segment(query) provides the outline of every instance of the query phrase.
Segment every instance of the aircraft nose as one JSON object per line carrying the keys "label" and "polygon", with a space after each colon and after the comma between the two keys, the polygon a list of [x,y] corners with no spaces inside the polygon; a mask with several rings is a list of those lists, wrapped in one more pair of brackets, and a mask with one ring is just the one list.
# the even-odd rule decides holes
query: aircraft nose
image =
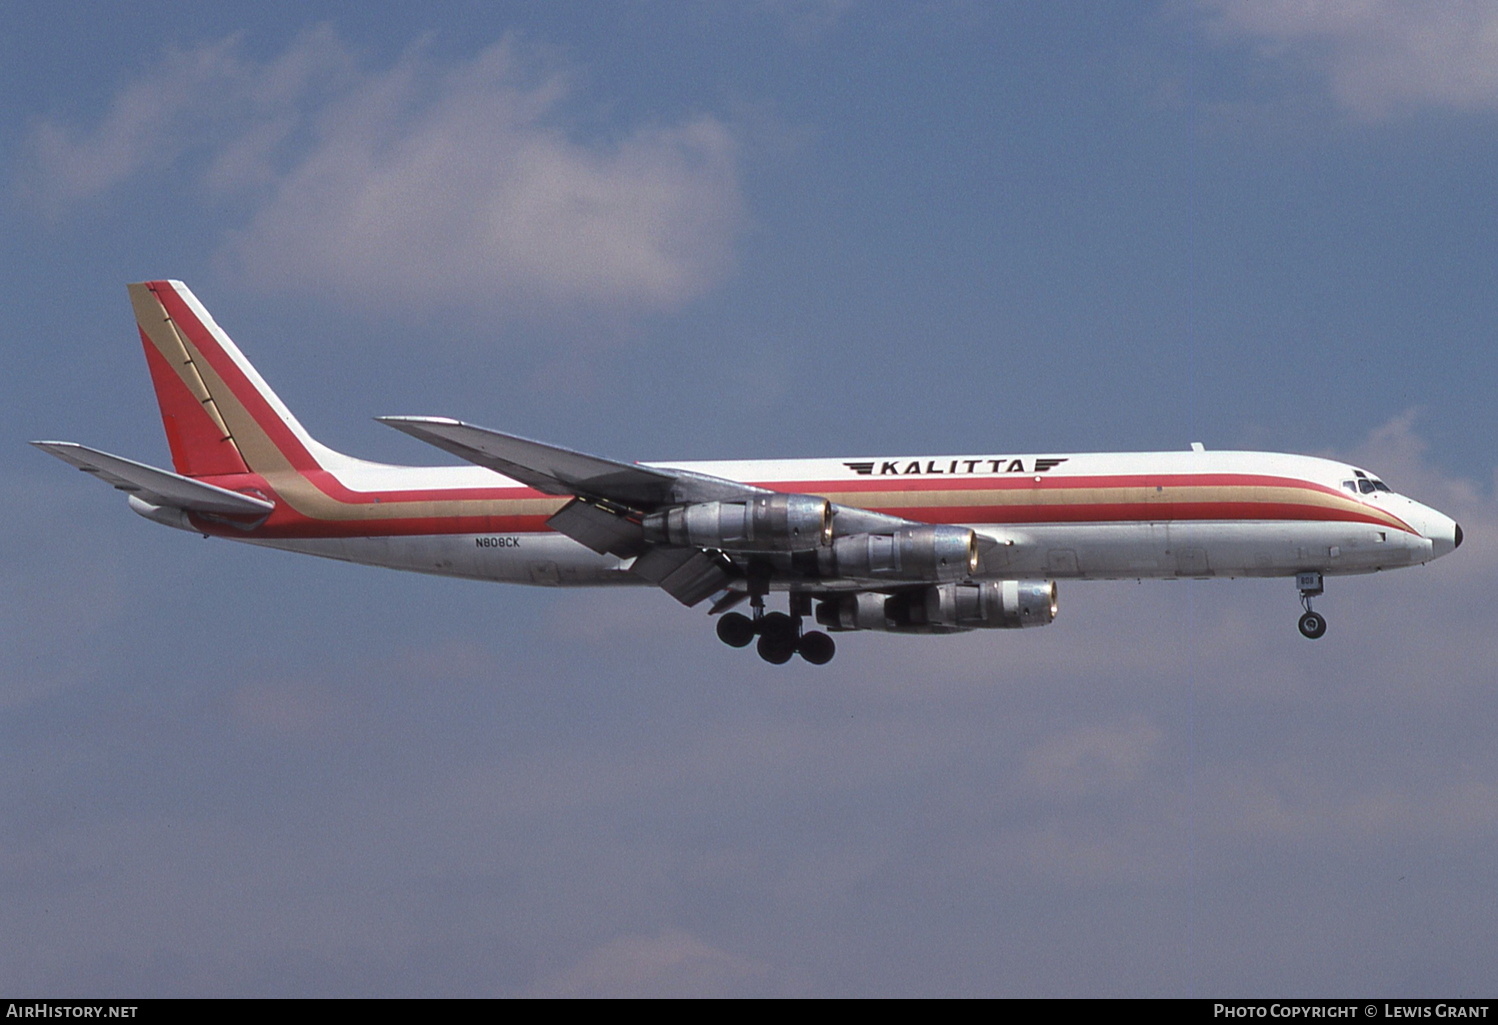
{"label": "aircraft nose", "polygon": [[1463,543],[1464,533],[1460,525],[1452,518],[1429,506],[1407,499],[1401,507],[1407,523],[1417,531],[1418,535],[1427,540],[1431,546],[1426,559],[1438,558],[1452,552]]}
{"label": "aircraft nose", "polygon": [[1424,532],[1433,544],[1433,557],[1439,557],[1453,551],[1461,545],[1464,539],[1462,528],[1456,521],[1432,510],[1432,515]]}

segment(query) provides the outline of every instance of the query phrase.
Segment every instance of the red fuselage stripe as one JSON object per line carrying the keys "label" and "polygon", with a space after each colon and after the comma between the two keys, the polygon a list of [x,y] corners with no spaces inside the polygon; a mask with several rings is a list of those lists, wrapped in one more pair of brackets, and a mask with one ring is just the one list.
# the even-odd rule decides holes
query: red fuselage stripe
{"label": "red fuselage stripe", "polygon": [[[1281,495],[1255,500],[1260,489],[1295,490],[1311,496],[1345,498],[1335,487],[1277,475],[1219,473],[1196,474],[1038,475],[1017,473],[975,476],[942,474],[860,476],[854,479],[761,482],[760,486],[787,493],[838,494],[882,493],[909,496],[911,503],[880,503],[875,510],[925,522],[1045,525],[1063,523],[1204,521],[1340,521],[1390,525],[1389,513],[1352,504],[1295,503]],[[553,498],[524,486],[360,492],[349,489],[332,473],[324,469],[171,285],[158,281],[151,286],[174,321],[300,477],[334,502],[353,507],[463,501],[494,503],[489,514],[427,515],[386,519],[314,519],[296,512],[283,499],[271,519],[254,533],[260,537],[313,537],[545,531],[545,515],[506,513],[507,504]],[[994,504],[962,504],[934,501],[943,497],[983,491],[1033,491],[1037,501]],[[1156,488],[1160,497],[1151,501],[1067,501],[1068,492]],[[254,487],[275,494],[274,482],[254,473],[199,478],[232,489]],[[1214,500],[1171,500],[1171,489],[1217,488],[1229,492]]]}
{"label": "red fuselage stripe", "polygon": [[[1390,526],[1374,509],[1362,514],[1357,508],[1281,501],[1172,501],[1167,498],[1150,502],[1051,502],[992,505],[899,505],[874,510],[926,523],[1034,525],[1095,523],[1244,522],[1284,521],[1365,523],[1376,526]],[[424,515],[386,519],[315,519],[301,515],[282,502],[271,520],[254,533],[269,537],[331,537],[387,535],[546,532],[546,514],[506,512],[517,499],[548,498],[523,487],[488,490],[384,492],[366,497],[390,507],[408,503],[407,495],[422,495],[424,502],[459,497],[492,501],[492,512],[478,514]],[[215,479],[221,486],[245,486],[243,477]],[[264,481],[261,486],[274,498],[274,488]],[[1060,496],[1065,489],[1056,488],[1050,494]],[[928,489],[921,497],[934,497]]]}

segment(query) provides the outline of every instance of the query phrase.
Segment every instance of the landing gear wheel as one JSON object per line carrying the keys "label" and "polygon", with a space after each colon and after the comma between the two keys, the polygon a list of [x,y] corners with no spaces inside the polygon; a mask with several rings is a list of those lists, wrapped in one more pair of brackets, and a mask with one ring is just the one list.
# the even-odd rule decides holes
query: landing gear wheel
{"label": "landing gear wheel", "polygon": [[772,636],[790,638],[793,642],[798,633],[797,624],[788,614],[777,612],[771,612],[762,616],[755,625],[758,633],[764,636]]}
{"label": "landing gear wheel", "polygon": [[721,616],[716,625],[716,631],[720,640],[731,647],[740,648],[748,646],[754,639],[756,632],[754,623],[748,616],[731,612]]}
{"label": "landing gear wheel", "polygon": [[761,658],[772,664],[780,665],[789,661],[796,651],[795,639],[772,634],[765,634],[760,637],[756,647]]}
{"label": "landing gear wheel", "polygon": [[1307,611],[1300,617],[1298,625],[1300,631],[1307,639],[1318,639],[1326,633],[1327,623],[1324,617],[1313,611]]}
{"label": "landing gear wheel", "polygon": [[785,664],[796,653],[798,641],[798,624],[788,615],[776,612],[764,615],[758,622],[760,636],[756,650],[762,659],[773,664]]}
{"label": "landing gear wheel", "polygon": [[814,665],[823,665],[831,661],[835,654],[836,648],[835,642],[828,634],[818,631],[813,631],[802,636],[798,645],[798,652],[805,661]]}

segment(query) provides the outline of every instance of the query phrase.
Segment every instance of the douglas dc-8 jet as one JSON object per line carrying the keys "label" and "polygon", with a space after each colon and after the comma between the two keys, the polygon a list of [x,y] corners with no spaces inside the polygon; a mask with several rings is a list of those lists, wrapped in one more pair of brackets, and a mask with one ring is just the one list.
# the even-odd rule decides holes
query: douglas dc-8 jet
{"label": "douglas dc-8 jet", "polygon": [[[378,420],[467,462],[459,467],[407,467],[367,462],[332,451],[310,436],[184,284],[157,280],[128,287],[176,472],[66,442],[40,441],[34,445],[128,493],[129,507],[150,520],[188,531],[346,561],[442,575],[551,586],[653,585],[689,607],[709,600],[720,640],[778,664],[797,656],[819,665],[834,657],[833,633],[868,630],[923,634],[1043,626],[1057,615],[1057,579],[1293,577],[1301,597],[1300,632],[1310,639],[1323,636],[1327,621],[1311,607],[1325,576],[1374,572],[1428,562],[1461,546],[1462,530],[1451,518],[1391,490],[1375,474],[1339,461],[1295,455],[1225,451],[1065,454],[972,453],[942,456],[653,463],[618,462],[441,417],[387,416]],[[784,592],[788,611],[766,612],[766,598]],[[729,610],[747,601],[751,615]]]}

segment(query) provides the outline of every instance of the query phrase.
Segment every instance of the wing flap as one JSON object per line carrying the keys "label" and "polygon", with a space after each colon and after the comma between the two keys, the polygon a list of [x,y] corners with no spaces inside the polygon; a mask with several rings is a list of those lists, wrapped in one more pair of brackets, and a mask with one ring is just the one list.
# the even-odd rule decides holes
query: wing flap
{"label": "wing flap", "polygon": [[720,553],[692,549],[658,546],[651,549],[637,559],[631,568],[633,572],[661,588],[684,605],[692,606],[727,587],[737,576],[731,562]]}
{"label": "wing flap", "polygon": [[547,520],[547,526],[601,554],[613,554],[622,558],[639,555],[646,547],[643,527],[637,522],[581,499],[574,499]]}
{"label": "wing flap", "polygon": [[71,442],[33,441],[35,447],[107,482],[117,489],[133,494],[154,505],[173,507],[190,511],[223,515],[267,516],[275,507],[274,503],[243,494]]}

